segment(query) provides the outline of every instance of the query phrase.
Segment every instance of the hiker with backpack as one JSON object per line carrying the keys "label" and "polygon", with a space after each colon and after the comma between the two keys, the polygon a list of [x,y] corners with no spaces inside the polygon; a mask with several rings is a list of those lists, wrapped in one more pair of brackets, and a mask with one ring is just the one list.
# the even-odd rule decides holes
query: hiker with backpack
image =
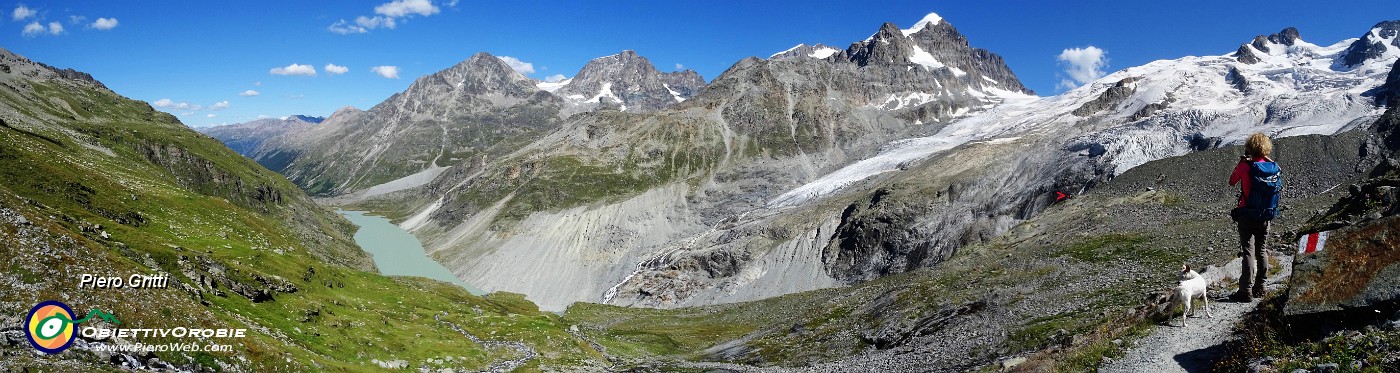
{"label": "hiker with backpack", "polygon": [[1254,133],[1245,142],[1246,154],[1242,155],[1229,180],[1229,185],[1241,184],[1240,198],[1236,208],[1231,211],[1231,218],[1238,223],[1242,260],[1238,291],[1230,296],[1230,300],[1246,302],[1253,298],[1258,298],[1264,296],[1264,284],[1268,266],[1265,256],[1265,243],[1270,221],[1276,217],[1279,197],[1282,188],[1281,171],[1277,164],[1270,158],[1273,146],[1269,137],[1261,133]]}

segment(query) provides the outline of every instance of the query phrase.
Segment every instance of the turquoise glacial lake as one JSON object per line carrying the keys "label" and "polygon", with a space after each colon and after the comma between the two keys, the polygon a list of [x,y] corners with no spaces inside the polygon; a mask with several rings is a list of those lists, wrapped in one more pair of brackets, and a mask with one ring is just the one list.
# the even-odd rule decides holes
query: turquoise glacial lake
{"label": "turquoise glacial lake", "polygon": [[376,265],[382,274],[394,276],[412,276],[423,277],[456,284],[476,295],[483,295],[483,291],[462,281],[440,264],[427,256],[421,243],[415,236],[392,223],[386,218],[367,214],[362,211],[339,210],[338,212],[359,227],[353,238],[365,251],[371,254]]}

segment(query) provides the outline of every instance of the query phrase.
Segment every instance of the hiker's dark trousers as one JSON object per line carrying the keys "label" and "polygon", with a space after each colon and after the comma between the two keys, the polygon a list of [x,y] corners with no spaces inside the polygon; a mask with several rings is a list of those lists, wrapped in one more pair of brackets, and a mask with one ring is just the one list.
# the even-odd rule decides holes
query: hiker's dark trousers
{"label": "hiker's dark trousers", "polygon": [[1241,273],[1239,284],[1241,293],[1251,292],[1256,296],[1262,295],[1268,267],[1268,263],[1265,256],[1265,242],[1269,226],[1269,221],[1255,221],[1245,218],[1238,221],[1238,228],[1240,239]]}

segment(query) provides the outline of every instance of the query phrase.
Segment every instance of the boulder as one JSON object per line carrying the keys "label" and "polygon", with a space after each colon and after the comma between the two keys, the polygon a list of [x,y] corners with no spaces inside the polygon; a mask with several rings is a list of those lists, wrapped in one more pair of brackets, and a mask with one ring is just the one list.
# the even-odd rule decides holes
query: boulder
{"label": "boulder", "polygon": [[1295,256],[1294,269],[1284,310],[1285,315],[1294,316],[1386,306],[1400,303],[1400,233],[1400,216],[1390,216],[1363,224],[1344,227],[1330,232],[1323,251]]}

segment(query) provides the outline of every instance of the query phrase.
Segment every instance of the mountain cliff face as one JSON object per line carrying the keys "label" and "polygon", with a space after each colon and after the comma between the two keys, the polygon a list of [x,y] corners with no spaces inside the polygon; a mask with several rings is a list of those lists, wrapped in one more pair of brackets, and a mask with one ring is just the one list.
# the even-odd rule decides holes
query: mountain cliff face
{"label": "mountain cliff face", "polygon": [[1346,66],[1355,66],[1370,61],[1391,59],[1400,55],[1400,35],[1400,21],[1387,21],[1376,24],[1371,30],[1351,44],[1343,53],[1340,63]]}
{"label": "mountain cliff face", "polygon": [[668,73],[658,72],[649,61],[630,50],[593,60],[573,78],[559,83],[540,83],[520,75],[499,59],[487,53],[479,53],[453,67],[419,78],[408,89],[365,111],[340,110],[314,130],[272,134],[252,149],[240,150],[267,167],[279,171],[312,194],[326,196],[353,194],[357,199],[421,186],[454,165],[480,163],[509,153],[558,128],[562,120],[569,115],[603,109],[612,109],[630,112],[646,112],[668,107],[692,97],[706,85],[703,78],[691,70]]}
{"label": "mountain cliff face", "polygon": [[600,107],[607,107],[630,112],[649,112],[668,107],[692,97],[705,85],[703,78],[693,71],[689,70],[664,74],[656,70],[649,60],[629,49],[618,54],[598,58],[589,62],[566,85],[553,92],[577,107],[571,111],[585,111]]}
{"label": "mountain cliff face", "polygon": [[668,89],[676,92],[678,96],[684,99],[692,97],[699,93],[707,84],[703,77],[693,70],[687,69],[679,71],[662,73],[662,80]]}
{"label": "mountain cliff face", "polygon": [[[933,15],[920,21],[912,29],[902,30],[887,22],[867,41],[854,43],[836,58],[844,58],[861,66],[876,65],[917,65],[929,70],[944,71],[956,77],[965,77],[970,86],[982,88],[984,79],[992,86],[1016,92],[1029,94],[1033,93],[1021,85],[999,56],[984,49],[971,48],[966,39],[950,24]],[[948,83],[946,78],[939,83]]]}
{"label": "mountain cliff face", "polygon": [[430,178],[449,166],[476,158],[487,159],[505,154],[558,126],[560,109],[564,103],[557,97],[537,88],[533,81],[512,70],[501,60],[487,53],[479,53],[453,67],[417,79],[408,89],[365,111],[339,111],[313,130],[273,140],[251,154],[261,163],[282,173],[312,194],[333,195],[357,191],[410,176]]}

